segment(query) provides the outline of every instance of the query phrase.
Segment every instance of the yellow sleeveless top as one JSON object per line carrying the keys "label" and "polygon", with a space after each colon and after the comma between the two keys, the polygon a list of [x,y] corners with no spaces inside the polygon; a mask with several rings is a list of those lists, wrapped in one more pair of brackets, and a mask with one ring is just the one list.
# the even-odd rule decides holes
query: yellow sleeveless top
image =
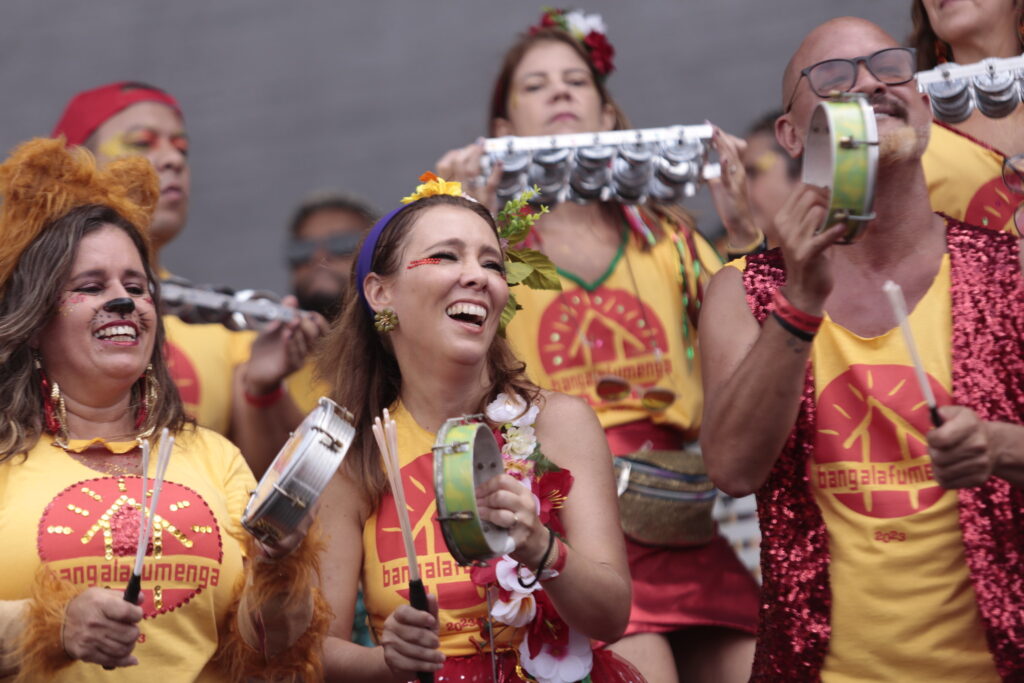
{"label": "yellow sleeveless top", "polygon": [[[932,425],[902,334],[897,326],[876,338],[861,338],[826,317],[814,341],[812,355],[817,403],[817,435],[813,459],[807,462],[808,479],[828,530],[832,595],[830,648],[821,673],[824,681],[999,681],[986,642],[966,564],[958,518],[956,492],[939,487],[933,476],[924,436]],[[949,258],[947,254],[934,281],[909,318],[931,386],[940,405],[951,404],[951,314]],[[887,305],[881,291],[875,293],[880,306]]]}
{"label": "yellow sleeveless top", "polygon": [[[399,403],[391,413],[397,424],[399,457],[402,471],[402,478],[422,581],[427,591],[438,597],[441,649],[447,657],[472,655],[489,648],[486,632],[482,628],[488,612],[484,588],[471,582],[469,567],[460,567],[448,552],[436,514],[436,502],[433,484],[433,447],[435,435],[423,429]],[[363,565],[362,582],[370,626],[378,643],[386,618],[402,604],[408,604],[408,566],[393,495],[388,493],[366,523],[363,532]],[[495,649],[500,650],[519,645],[520,637],[515,629],[495,624]]]}
{"label": "yellow sleeveless top", "polygon": [[931,138],[922,160],[932,208],[969,224],[1017,234],[1013,218],[1014,210],[1024,199],[1010,192],[1002,181],[1002,167],[1004,155],[954,130],[938,124],[932,124]]}

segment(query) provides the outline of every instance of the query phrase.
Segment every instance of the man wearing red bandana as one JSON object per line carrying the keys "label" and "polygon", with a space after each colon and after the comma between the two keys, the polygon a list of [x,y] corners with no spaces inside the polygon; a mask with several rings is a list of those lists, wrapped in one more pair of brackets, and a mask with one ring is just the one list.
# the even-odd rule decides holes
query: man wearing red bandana
{"label": "man wearing red bandana", "polygon": [[[753,681],[1024,680],[1024,325],[1024,287],[1016,238],[933,214],[920,160],[929,135],[930,107],[912,79],[914,58],[876,25],[850,17],[831,20],[810,32],[785,69],[782,97],[787,111],[775,123],[778,141],[792,157],[801,156],[821,87],[865,95],[875,117],[880,141],[873,219],[856,242],[842,245],[846,224],[820,229],[829,207],[826,189],[799,184],[774,221],[780,248],[733,264],[715,276],[705,298],[701,331],[706,399],[702,443],[710,475],[730,495],[757,494],[762,534],[763,591]],[[881,286],[891,280],[903,289],[924,377],[939,407],[931,416],[912,358]],[[825,84],[821,77],[838,69],[844,73]]]}
{"label": "man wearing red bandana", "polygon": [[[163,316],[168,338],[166,351],[171,372],[189,414],[201,424],[233,439],[240,446],[256,476],[261,475],[282,443],[301,420],[303,415],[281,388],[283,379],[301,366],[301,359],[326,326],[321,316],[304,314],[289,324],[270,329],[258,338],[251,332],[233,332],[219,324],[189,324],[174,316]],[[53,131],[53,137],[64,136],[68,144],[88,147],[101,163],[127,155],[145,155],[153,164],[160,179],[160,196],[150,231],[154,262],[163,277],[170,275],[160,261],[161,250],[180,234],[187,220],[191,188],[188,139],[181,107],[173,95],[145,83],[116,82],[79,93],[71,99]]]}

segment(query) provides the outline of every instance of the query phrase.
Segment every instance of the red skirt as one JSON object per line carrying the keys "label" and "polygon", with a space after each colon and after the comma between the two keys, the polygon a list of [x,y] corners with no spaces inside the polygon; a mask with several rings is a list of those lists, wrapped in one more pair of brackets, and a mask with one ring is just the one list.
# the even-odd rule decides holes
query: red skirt
{"label": "red skirt", "polygon": [[[493,682],[491,656],[485,652],[474,656],[456,657],[447,659],[443,669],[435,673],[435,683],[489,683]],[[606,649],[598,649],[594,651],[594,659],[590,679],[594,683],[646,683],[646,679],[626,660]],[[533,680],[522,676],[518,671],[518,658],[513,651],[505,651],[497,654],[497,676],[496,683],[527,683]]]}
{"label": "red skirt", "polygon": [[[751,574],[742,564],[725,538],[718,535],[706,545],[675,548],[642,545],[625,538],[633,591],[630,619],[625,635],[668,632],[695,626],[719,626],[755,634],[759,607],[759,587]],[[639,449],[647,442],[656,449],[678,449],[685,438],[675,429],[641,421],[605,429],[613,455],[626,455]]]}

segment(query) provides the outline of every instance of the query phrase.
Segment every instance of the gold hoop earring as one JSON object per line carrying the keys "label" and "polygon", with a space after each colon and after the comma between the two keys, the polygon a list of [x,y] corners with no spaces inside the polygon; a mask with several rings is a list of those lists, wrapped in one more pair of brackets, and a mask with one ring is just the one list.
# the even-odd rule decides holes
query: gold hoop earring
{"label": "gold hoop earring", "polygon": [[[145,426],[154,411],[160,387],[152,363],[149,363],[141,378],[142,386],[139,392],[139,407],[136,414],[135,427],[139,429]],[[138,438],[145,438],[152,434],[153,430],[152,426],[144,432],[140,434]]]}
{"label": "gold hoop earring", "polygon": [[380,333],[385,334],[390,332],[397,328],[398,324],[398,317],[396,312],[392,309],[388,308],[384,308],[374,314],[374,327]]}

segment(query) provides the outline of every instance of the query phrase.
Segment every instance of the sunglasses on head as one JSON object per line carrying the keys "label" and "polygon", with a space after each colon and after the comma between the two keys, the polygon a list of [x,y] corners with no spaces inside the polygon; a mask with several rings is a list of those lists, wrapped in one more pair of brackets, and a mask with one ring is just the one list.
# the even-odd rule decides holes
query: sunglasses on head
{"label": "sunglasses on head", "polygon": [[362,237],[361,233],[341,233],[317,240],[293,239],[287,245],[286,254],[289,264],[294,268],[309,262],[320,249],[324,250],[328,255],[338,257],[349,255],[354,253]]}
{"label": "sunglasses on head", "polygon": [[849,59],[839,58],[826,60],[816,63],[801,70],[800,76],[794,86],[784,110],[788,114],[796,96],[801,79],[806,78],[811,89],[818,97],[825,98],[848,92],[856,85],[860,64],[863,63],[874,78],[887,85],[901,85],[913,79],[915,74],[915,59],[916,51],[912,48],[900,47],[884,48],[869,55]]}

